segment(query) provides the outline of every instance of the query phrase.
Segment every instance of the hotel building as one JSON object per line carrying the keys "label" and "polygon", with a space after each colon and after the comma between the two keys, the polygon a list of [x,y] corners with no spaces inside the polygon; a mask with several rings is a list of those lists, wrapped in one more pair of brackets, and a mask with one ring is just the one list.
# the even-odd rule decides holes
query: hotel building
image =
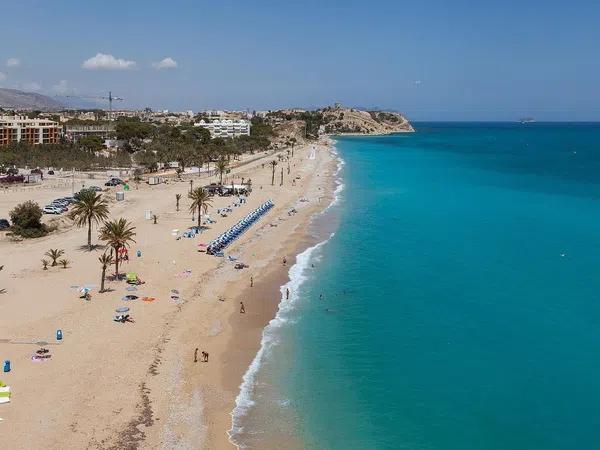
{"label": "hotel building", "polygon": [[25,116],[0,116],[0,146],[8,145],[14,142],[25,142],[33,145],[42,144],[57,144],[63,130],[57,122],[45,119],[31,119]]}
{"label": "hotel building", "polygon": [[212,138],[220,137],[225,138],[230,138],[245,135],[250,135],[250,128],[251,126],[250,121],[238,119],[224,119],[222,120],[207,121],[203,120],[194,124],[194,126],[203,127],[209,130]]}

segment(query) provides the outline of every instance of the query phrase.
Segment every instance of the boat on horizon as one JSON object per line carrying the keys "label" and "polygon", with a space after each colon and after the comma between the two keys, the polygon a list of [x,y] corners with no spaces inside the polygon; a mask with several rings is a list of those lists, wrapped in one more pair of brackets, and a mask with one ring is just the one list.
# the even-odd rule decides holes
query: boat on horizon
{"label": "boat on horizon", "polygon": [[537,121],[533,118],[532,117],[528,117],[519,119],[520,124],[533,123]]}

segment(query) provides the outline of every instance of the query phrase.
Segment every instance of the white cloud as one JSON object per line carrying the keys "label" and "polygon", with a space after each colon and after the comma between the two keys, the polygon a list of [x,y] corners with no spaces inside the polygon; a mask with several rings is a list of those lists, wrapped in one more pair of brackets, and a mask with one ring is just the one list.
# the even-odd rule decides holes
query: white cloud
{"label": "white cloud", "polygon": [[84,61],[82,65],[82,68],[90,70],[130,70],[136,68],[136,62],[124,59],[116,58],[112,55],[100,53],[97,53],[97,55]]}
{"label": "white cloud", "polygon": [[152,63],[152,65],[155,69],[159,70],[164,69],[168,69],[177,68],[178,64],[175,60],[170,57],[167,57],[162,60],[161,61]]}
{"label": "white cloud", "polygon": [[0,72],[0,83],[6,80],[7,78],[7,77],[4,73]]}
{"label": "white cloud", "polygon": [[21,62],[19,58],[12,57],[7,59],[6,64],[7,67],[19,67],[21,64]]}
{"label": "white cloud", "polygon": [[68,85],[68,81],[66,80],[60,80],[56,85],[52,86],[52,90],[59,95],[66,95],[73,92],[73,89]]}

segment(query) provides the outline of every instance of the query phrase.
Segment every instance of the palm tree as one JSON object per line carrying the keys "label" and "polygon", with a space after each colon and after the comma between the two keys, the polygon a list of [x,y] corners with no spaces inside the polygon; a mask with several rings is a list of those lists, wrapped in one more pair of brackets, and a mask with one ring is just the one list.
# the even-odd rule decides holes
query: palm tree
{"label": "palm tree", "polygon": [[181,194],[177,193],[175,196],[176,200],[176,211],[179,211],[179,203],[181,198]]}
{"label": "palm tree", "polygon": [[290,139],[291,144],[292,148],[291,155],[293,158],[294,154],[294,147],[297,141],[298,140],[294,137]]}
{"label": "palm tree", "polygon": [[188,198],[193,201],[192,202],[189,209],[193,214],[197,209],[198,213],[198,227],[202,226],[201,225],[201,218],[202,212],[206,213],[209,206],[211,206],[211,200],[209,194],[202,187],[198,187],[188,194]]}
{"label": "palm tree", "polygon": [[70,263],[70,261],[66,259],[61,259],[59,262],[63,267],[65,269],[67,268],[69,263]]}
{"label": "palm tree", "polygon": [[109,266],[113,264],[114,260],[113,255],[113,250],[111,249],[109,254],[105,251],[103,255],[98,258],[98,259],[102,266],[101,284],[100,293],[104,292],[105,280],[106,270]]}
{"label": "palm tree", "polygon": [[104,241],[110,246],[111,246],[115,253],[115,274],[118,279],[119,276],[119,270],[118,272],[119,264],[119,250],[128,246],[131,242],[135,242],[134,237],[136,235],[135,231],[135,227],[124,218],[120,218],[109,222],[104,222],[103,226],[100,230],[99,238]]}
{"label": "palm tree", "polygon": [[109,214],[108,205],[107,201],[103,199],[101,194],[96,195],[95,191],[87,190],[79,194],[70,214],[70,216],[75,222],[78,227],[88,226],[88,247],[91,252],[92,249],[91,238],[92,222],[99,223],[107,219]]}
{"label": "palm tree", "polygon": [[228,163],[227,162],[224,158],[220,158],[217,162],[217,169],[220,175],[220,184],[224,183],[223,182],[223,175],[226,171],[228,167]]}
{"label": "palm tree", "polygon": [[53,267],[57,265],[57,260],[65,253],[64,250],[60,249],[49,249],[45,254],[45,256],[48,256],[52,261],[51,266],[54,266]]}
{"label": "palm tree", "polygon": [[275,170],[276,164],[277,166],[277,161],[274,160],[269,163],[272,167],[272,187],[274,184]]}

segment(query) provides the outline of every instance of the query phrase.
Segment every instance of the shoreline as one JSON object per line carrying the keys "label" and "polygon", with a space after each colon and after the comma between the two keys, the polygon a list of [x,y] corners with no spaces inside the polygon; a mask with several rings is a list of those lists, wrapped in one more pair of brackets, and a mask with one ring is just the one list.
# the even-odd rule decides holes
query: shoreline
{"label": "shoreline", "polygon": [[[263,290],[272,295],[267,295],[273,302],[273,313],[268,315],[272,317],[263,327],[261,323],[260,341],[255,355],[243,374],[242,380],[239,386],[239,393],[235,400],[235,406],[230,414],[232,418],[231,427],[227,432],[229,442],[237,448],[243,448],[243,444],[239,442],[239,434],[243,436],[244,421],[255,403],[253,387],[261,367],[271,348],[273,335],[279,327],[284,326],[286,320],[285,315],[295,302],[299,301],[298,292],[305,280],[305,274],[314,252],[329,242],[337,230],[338,224],[330,217],[326,227],[324,223],[318,223],[325,213],[338,203],[340,194],[345,185],[339,175],[345,163],[338,153],[335,140],[329,139],[328,147],[336,164],[336,170],[331,174],[327,205],[312,214],[308,219],[308,225],[302,238],[295,239],[289,239],[288,253],[293,253],[292,263],[285,267],[281,267],[272,271],[265,281]],[[303,448],[302,444],[292,430],[287,430],[280,444],[288,448]],[[230,348],[236,348],[239,344],[239,337],[231,340]],[[286,292],[289,288],[289,299],[286,299]],[[270,442],[272,448],[278,447]],[[246,292],[250,292],[251,288],[247,288]],[[243,293],[239,298],[245,298]]]}

